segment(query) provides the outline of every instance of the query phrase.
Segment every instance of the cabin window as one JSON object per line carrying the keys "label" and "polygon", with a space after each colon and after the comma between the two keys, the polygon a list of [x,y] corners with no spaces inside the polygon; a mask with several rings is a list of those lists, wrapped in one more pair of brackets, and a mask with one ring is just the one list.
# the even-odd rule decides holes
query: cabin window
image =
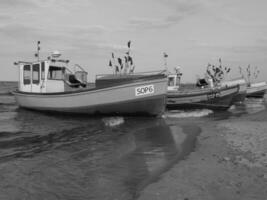
{"label": "cabin window", "polygon": [[180,84],[180,79],[178,78],[177,77],[176,86],[179,86]]}
{"label": "cabin window", "polygon": [[168,86],[175,86],[175,82],[174,77],[169,77],[168,80]]}
{"label": "cabin window", "polygon": [[33,84],[39,84],[40,80],[40,65],[39,64],[35,64],[33,65],[32,76],[32,80]]}
{"label": "cabin window", "polygon": [[27,85],[31,83],[31,79],[30,81],[31,77],[31,66],[29,65],[24,65],[23,70],[23,81],[24,85]]}
{"label": "cabin window", "polygon": [[45,78],[45,62],[41,62],[41,79],[44,80]]}
{"label": "cabin window", "polygon": [[57,80],[63,80],[64,78],[65,73],[65,69],[64,67],[50,66],[49,69],[48,75],[48,79]]}

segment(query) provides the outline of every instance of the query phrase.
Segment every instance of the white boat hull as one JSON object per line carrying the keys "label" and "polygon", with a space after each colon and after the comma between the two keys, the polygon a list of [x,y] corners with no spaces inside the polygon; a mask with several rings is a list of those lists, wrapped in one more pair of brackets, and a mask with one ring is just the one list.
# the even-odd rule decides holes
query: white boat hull
{"label": "white boat hull", "polygon": [[[135,114],[142,113],[152,115],[157,115],[164,112],[167,81],[165,77],[160,79],[142,81],[99,89],[83,90],[77,92],[59,93],[48,93],[44,94],[40,93],[36,93],[14,92],[15,97],[17,102],[20,107],[36,110],[55,112],[73,113],[90,114]],[[136,94],[136,88],[143,88],[148,86],[153,86],[153,92],[144,94]]]}

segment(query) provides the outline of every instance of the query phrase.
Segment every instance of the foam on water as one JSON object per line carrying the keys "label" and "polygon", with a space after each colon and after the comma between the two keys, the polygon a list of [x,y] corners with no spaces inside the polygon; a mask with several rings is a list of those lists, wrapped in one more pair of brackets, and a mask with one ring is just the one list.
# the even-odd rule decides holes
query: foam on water
{"label": "foam on water", "polygon": [[214,112],[212,110],[204,109],[200,109],[200,110],[184,111],[170,111],[165,113],[167,114],[165,114],[167,118],[181,118],[198,117],[203,117],[208,115]]}
{"label": "foam on water", "polygon": [[104,122],[105,126],[113,127],[116,126],[120,125],[124,123],[124,118],[122,117],[105,117],[107,118],[103,118],[102,121]]}

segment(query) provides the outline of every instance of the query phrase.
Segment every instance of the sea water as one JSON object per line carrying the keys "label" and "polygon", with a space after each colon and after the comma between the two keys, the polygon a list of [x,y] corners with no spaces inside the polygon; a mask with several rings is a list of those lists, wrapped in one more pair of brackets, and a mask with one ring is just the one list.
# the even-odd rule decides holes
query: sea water
{"label": "sea water", "polygon": [[136,199],[141,191],[149,184],[159,179],[161,175],[181,160],[186,158],[195,148],[198,136],[202,132],[198,122],[208,121],[212,123],[213,121],[260,111],[265,109],[265,103],[261,100],[248,101],[243,106],[231,108],[228,112],[215,113],[209,110],[177,111],[166,112],[163,116],[158,118],[140,117],[116,117],[70,116],[54,115],[21,109],[16,104],[15,100],[10,91],[15,88],[15,83],[2,83],[0,85],[0,199],[76,199],[117,199],[126,200]]}

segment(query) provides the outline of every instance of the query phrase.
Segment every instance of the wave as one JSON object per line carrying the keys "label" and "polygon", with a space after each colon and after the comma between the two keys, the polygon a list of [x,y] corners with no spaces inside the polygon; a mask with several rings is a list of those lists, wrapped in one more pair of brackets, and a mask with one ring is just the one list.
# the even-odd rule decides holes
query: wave
{"label": "wave", "polygon": [[57,131],[49,133],[42,135],[32,132],[19,131],[13,132],[4,131],[0,132],[0,161],[9,158],[26,157],[33,156],[37,153],[39,153],[50,150],[55,148],[59,148],[67,145],[68,146],[75,143],[83,141],[88,140],[96,135],[101,134],[101,131],[94,127],[90,130],[83,127],[78,127],[80,128],[75,128],[67,130],[63,130],[59,132]]}
{"label": "wave", "polygon": [[10,111],[1,111],[1,110],[0,108],[1,113],[0,111],[1,115],[0,113],[0,121],[6,120],[10,120],[15,118],[17,114],[16,112]]}
{"label": "wave", "polygon": [[0,93],[0,105],[15,105],[16,103],[14,96],[8,95],[1,95]]}
{"label": "wave", "polygon": [[205,109],[200,109],[202,110],[185,111],[172,111],[166,112],[165,117],[170,118],[183,118],[198,117],[202,117],[210,115],[210,114],[214,112],[211,110]]}
{"label": "wave", "polygon": [[102,121],[104,122],[105,126],[113,127],[116,126],[120,125],[124,123],[124,118],[122,117],[105,117],[107,118],[103,118]]}

